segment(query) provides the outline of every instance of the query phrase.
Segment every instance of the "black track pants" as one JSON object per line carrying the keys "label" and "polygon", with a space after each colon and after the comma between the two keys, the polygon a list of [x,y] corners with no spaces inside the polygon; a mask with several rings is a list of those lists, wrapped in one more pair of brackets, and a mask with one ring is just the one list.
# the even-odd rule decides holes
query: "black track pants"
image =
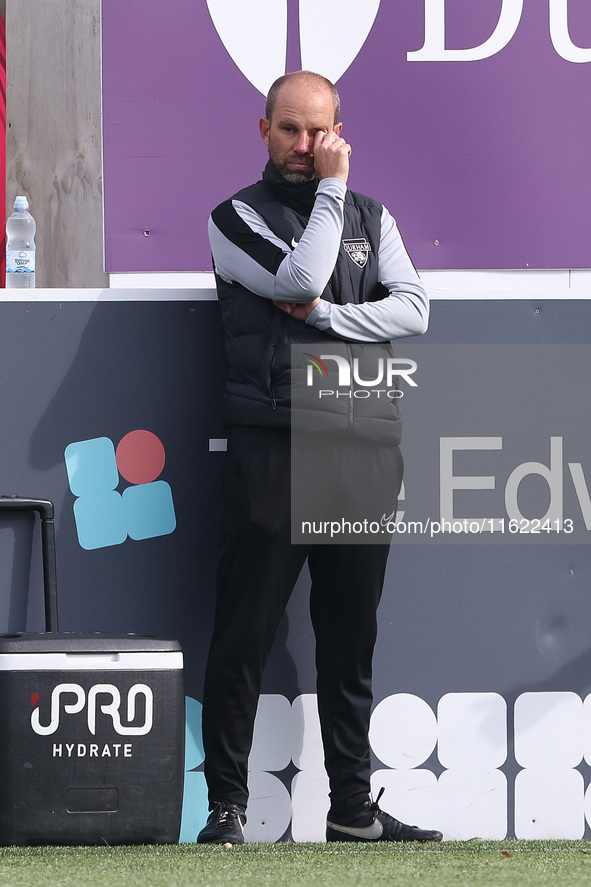
{"label": "black track pants", "polygon": [[[316,643],[318,705],[333,809],[354,806],[368,798],[370,767],[368,731],[372,701],[371,665],[376,636],[376,612],[382,589],[390,544],[332,544],[292,545],[290,529],[290,431],[253,428],[234,428],[229,437],[224,476],[224,500],[215,623],[206,672],[203,705],[203,731],[205,750],[205,771],[211,803],[226,799],[246,806],[248,762],[263,670],[281,619],[304,562],[307,557],[312,581],[310,605]],[[377,460],[382,484],[390,488],[395,502],[402,478],[402,461],[397,446]],[[382,477],[386,465],[387,481]]]}

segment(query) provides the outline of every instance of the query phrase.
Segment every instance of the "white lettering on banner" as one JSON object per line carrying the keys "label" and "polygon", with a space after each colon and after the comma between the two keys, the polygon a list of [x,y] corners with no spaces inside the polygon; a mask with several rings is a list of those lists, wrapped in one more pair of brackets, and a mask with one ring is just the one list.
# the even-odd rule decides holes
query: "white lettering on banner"
{"label": "white lettering on banner", "polygon": [[[136,701],[138,696],[144,697],[144,722],[138,725],[126,726],[122,725],[119,711],[121,704],[121,696],[118,688],[110,684],[96,684],[88,691],[87,722],[89,732],[95,736],[96,728],[97,707],[103,715],[107,715],[111,718],[115,732],[120,735],[146,735],[151,731],[153,724],[153,693],[150,687],[144,684],[136,684],[131,687],[127,696],[127,721],[132,722],[136,716]],[[50,721],[48,725],[41,725],[39,707],[35,707],[31,715],[31,724],[33,731],[39,735],[46,736],[56,732],[60,723],[62,707],[61,697],[68,694],[75,694],[76,702],[63,704],[63,712],[67,715],[79,714],[86,705],[86,694],[81,686],[70,683],[56,685],[52,692]],[[99,695],[110,695],[110,703],[99,705],[96,700]]]}
{"label": "white lettering on banner", "polygon": [[580,506],[586,529],[591,531],[591,499],[581,463],[570,463],[569,461],[568,465],[577,497]]}
{"label": "white lettering on banner", "polygon": [[[560,528],[563,522],[563,437],[553,435],[550,439],[550,466],[536,461],[527,461],[517,466],[508,476],[505,487],[505,508],[510,522],[528,521],[519,508],[518,495],[520,485],[524,478],[533,475],[539,475],[548,485],[550,500],[547,512],[536,518],[541,524],[547,523]],[[440,522],[454,523],[454,490],[495,490],[497,478],[493,475],[477,476],[454,476],[453,459],[455,451],[494,450],[503,450],[503,437],[441,437],[440,443]],[[591,531],[591,499],[581,463],[569,461],[568,465],[576,495],[580,506],[586,529]],[[464,518],[468,521],[480,522],[484,530],[492,521],[502,524],[505,518],[489,516]]]}
{"label": "white lettering on banner", "polygon": [[445,10],[446,0],[425,0],[425,39],[423,47],[417,51],[407,53],[407,61],[476,61],[495,55],[505,47],[515,34],[521,18],[524,0],[503,0],[498,23],[492,35],[482,44],[473,48],[454,50],[445,48]]}
{"label": "white lettering on banner", "polygon": [[[265,96],[275,79],[285,73],[288,33],[287,0],[244,0],[239,4],[231,0],[207,0],[207,7],[216,30],[229,55],[247,79]],[[335,83],[356,59],[375,24],[381,0],[366,0],[361,4],[354,0],[299,0],[299,37],[302,68],[321,72]],[[491,34],[480,45],[462,49],[446,49],[446,0],[424,0],[424,43],[421,49],[407,52],[407,60],[411,62],[469,62],[482,60],[500,53],[514,37],[521,22],[525,0],[502,0],[498,20]],[[591,49],[580,47],[573,42],[569,29],[569,0],[548,0],[550,40],[556,51],[567,62],[582,63],[591,61]]]}
{"label": "white lettering on banner", "polygon": [[[460,49],[445,49],[446,38],[445,17],[446,0],[425,0],[425,37],[423,46],[420,50],[407,52],[407,60],[412,62],[463,61],[478,61],[495,55],[505,48],[514,36],[520,23],[523,11],[524,0],[503,0],[497,24],[492,34],[481,44],[475,47]],[[549,32],[552,43],[557,53],[568,62],[583,63],[591,61],[591,49],[579,47],[572,42],[568,24],[568,12],[569,0],[549,0]]]}
{"label": "white lettering on banner", "polygon": [[550,441],[550,468],[538,462],[526,462],[513,469],[507,481],[505,491],[505,507],[510,520],[519,520],[524,517],[519,509],[518,500],[518,494],[519,484],[527,475],[538,474],[546,480],[550,491],[550,505],[545,515],[539,518],[543,521],[560,521],[563,516],[563,496],[562,463],[563,441],[561,437],[552,437]]}
{"label": "white lettering on banner", "polygon": [[[460,490],[495,489],[495,476],[453,476],[453,455],[455,450],[497,450],[502,449],[502,437],[441,437],[440,442],[440,521],[454,521],[453,493],[456,489]],[[483,518],[469,518],[469,520],[483,520]]]}
{"label": "white lettering on banner", "polygon": [[572,42],[570,35],[568,23],[568,0],[549,0],[549,18],[550,34],[554,47],[559,55],[569,62],[579,63],[591,62],[591,49],[579,47]]}

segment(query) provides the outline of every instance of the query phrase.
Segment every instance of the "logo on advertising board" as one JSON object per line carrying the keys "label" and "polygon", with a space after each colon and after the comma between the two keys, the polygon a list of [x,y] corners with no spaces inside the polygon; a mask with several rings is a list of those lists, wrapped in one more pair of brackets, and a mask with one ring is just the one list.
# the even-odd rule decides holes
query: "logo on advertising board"
{"label": "logo on advertising board", "polygon": [[[159,478],[165,466],[165,448],[156,435],[146,430],[136,430],[125,435],[116,448],[110,438],[102,437],[72,443],[65,449],[65,460],[71,492],[75,495],[74,512],[79,542],[82,548],[89,550],[121,544],[129,537],[133,540],[142,540],[170,534],[176,527],[176,518],[170,485]],[[117,490],[122,478],[131,484],[121,494]]]}
{"label": "logo on advertising board", "polygon": [[[223,44],[235,64],[253,85],[265,95],[273,82],[288,70],[305,69],[319,72],[336,83],[357,57],[372,30],[380,5],[380,0],[367,0],[362,4],[352,0],[299,0],[299,4],[290,4],[290,0],[249,0],[237,6],[232,0],[206,0],[212,21]],[[424,44],[420,49],[407,51],[407,60],[411,62],[450,61],[454,62],[479,61],[500,53],[514,38],[523,17],[524,0],[502,0],[496,23],[488,36],[477,45],[453,50],[446,46],[446,0],[424,0]],[[591,49],[579,45],[571,38],[568,20],[568,0],[549,0],[548,24],[551,41],[556,52],[568,62],[579,64],[591,61]],[[292,48],[295,42],[300,42],[295,53]]]}
{"label": "logo on advertising board", "polygon": [[[359,53],[373,27],[381,0],[364,0],[363,4],[354,0],[324,0],[323,4],[314,0],[299,0],[296,17],[289,14],[296,6],[287,0],[249,0],[237,5],[233,0],[207,0],[208,9],[215,28],[227,51],[237,66],[249,81],[265,96],[274,80],[286,73],[286,64],[291,71],[299,68],[320,72],[335,83],[344,74]],[[292,56],[292,43],[296,42],[299,33],[299,44]]]}
{"label": "logo on advertising board", "polygon": [[[144,736],[151,732],[153,725],[154,698],[152,689],[145,684],[134,684],[127,692],[125,711],[126,725],[122,721],[121,709],[122,702],[120,689],[113,684],[101,683],[91,686],[87,691],[77,683],[64,682],[56,685],[52,690],[49,707],[49,722],[43,722],[40,709],[40,693],[31,693],[31,704],[33,708],[30,721],[33,732],[40,736],[53,736],[65,720],[67,724],[75,724],[76,741],[53,742],[52,757],[120,757],[131,758],[133,751],[133,743],[111,742],[80,742],[81,721],[84,721],[89,734],[96,738],[97,728],[102,723],[104,727],[111,728],[118,737]],[[103,735],[105,730],[98,730]]]}

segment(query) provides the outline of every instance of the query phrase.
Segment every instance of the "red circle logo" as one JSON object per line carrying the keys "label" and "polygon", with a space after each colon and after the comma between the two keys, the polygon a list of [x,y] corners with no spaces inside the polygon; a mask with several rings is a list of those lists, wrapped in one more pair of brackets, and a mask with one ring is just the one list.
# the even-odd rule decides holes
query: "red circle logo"
{"label": "red circle logo", "polygon": [[159,438],[154,434],[146,430],[136,430],[125,435],[117,446],[116,453],[116,460],[118,469],[123,478],[133,484],[144,484],[149,483],[157,479],[163,470],[165,463],[165,449]]}

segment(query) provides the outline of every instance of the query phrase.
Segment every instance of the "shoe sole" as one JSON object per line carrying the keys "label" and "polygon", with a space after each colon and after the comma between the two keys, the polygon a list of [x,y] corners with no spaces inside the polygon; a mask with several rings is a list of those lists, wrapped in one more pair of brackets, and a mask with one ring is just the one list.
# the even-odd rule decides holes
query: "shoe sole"
{"label": "shoe sole", "polygon": [[440,843],[443,839],[442,833],[437,833],[432,837],[421,839],[405,839],[398,841],[387,838],[366,838],[345,833],[331,829],[327,829],[326,838],[326,842],[346,842],[369,843],[418,843],[422,844],[433,843]]}

